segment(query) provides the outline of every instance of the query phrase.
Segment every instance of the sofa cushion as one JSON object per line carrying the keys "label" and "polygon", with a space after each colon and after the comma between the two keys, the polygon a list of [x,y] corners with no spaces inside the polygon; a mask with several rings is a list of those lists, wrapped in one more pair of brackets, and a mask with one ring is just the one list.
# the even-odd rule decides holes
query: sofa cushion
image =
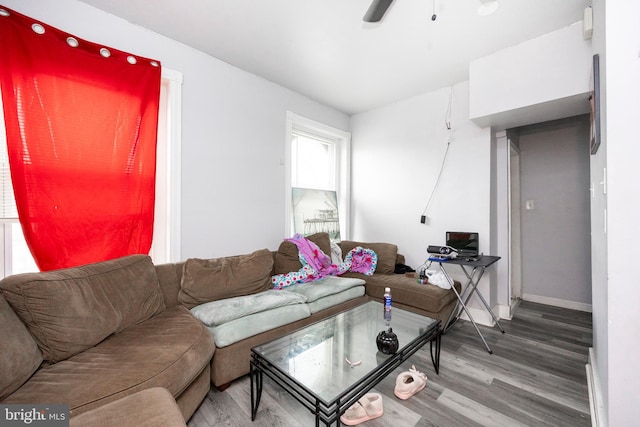
{"label": "sofa cushion", "polygon": [[62,402],[69,404],[72,417],[145,389],[164,386],[176,398],[209,366],[215,348],[211,336],[204,326],[183,307],[172,307],[152,318],[110,337],[98,345],[59,363],[42,367],[20,388],[6,399],[4,403]]}
{"label": "sofa cushion", "polygon": [[297,304],[305,303],[307,299],[304,295],[292,292],[277,290],[268,290],[259,293],[214,301],[196,306],[191,309],[191,313],[198,319],[208,326],[215,326],[255,313],[275,308]]}
{"label": "sofa cushion", "polygon": [[[395,302],[429,312],[436,313],[442,311],[444,307],[456,300],[455,293],[449,289],[446,290],[432,284],[419,284],[415,278],[410,278],[400,274],[384,275],[380,274],[376,274],[372,276],[366,276],[367,286],[367,294],[371,297],[380,301],[383,300],[384,290],[386,287],[390,287],[394,304]],[[356,273],[346,273],[358,277],[366,277]],[[460,283],[456,281],[456,288],[460,291]]]}
{"label": "sofa cushion", "polygon": [[365,285],[358,285],[344,290],[338,293],[332,294],[319,298],[312,302],[306,303],[312,315],[326,309],[336,306],[345,302],[365,295]]}
{"label": "sofa cushion", "polygon": [[165,304],[167,308],[178,305],[178,295],[180,288],[182,273],[184,266],[184,261],[175,263],[155,264],[156,272],[160,286],[161,291],[163,295]]}
{"label": "sofa cushion", "polygon": [[[298,271],[302,266],[299,260],[299,254],[297,245],[285,239],[280,245],[275,256],[275,266],[274,270],[275,274],[285,274],[291,272]],[[307,236],[305,238],[316,244],[326,255],[331,256],[331,243],[328,233],[318,233]]]}
{"label": "sofa cushion", "polygon": [[0,324],[2,327],[2,342],[0,356],[0,401],[10,394],[22,385],[33,373],[39,367],[43,360],[42,354],[33,338],[2,295],[0,293]]}
{"label": "sofa cushion", "polygon": [[307,304],[295,304],[290,306],[280,307],[248,315],[214,327],[206,327],[210,332],[214,339],[216,347],[225,347],[250,337],[310,316],[311,314]]}
{"label": "sofa cushion", "polygon": [[327,276],[323,278],[312,282],[297,284],[287,287],[287,291],[300,294],[305,296],[307,303],[311,303],[319,299],[330,295],[337,294],[353,287],[365,285],[365,280],[359,278]]}
{"label": "sofa cushion", "polygon": [[397,245],[388,243],[368,243],[352,241],[343,241],[339,243],[342,250],[343,257],[347,255],[354,247],[359,246],[363,248],[372,250],[378,255],[378,262],[376,270],[376,273],[385,274],[394,274],[398,250]]}
{"label": "sofa cushion", "polygon": [[68,358],[96,345],[111,334],[120,332],[163,311],[165,307],[154,266],[149,256],[131,255],[122,258],[71,268],[39,273],[28,273],[10,276],[0,281],[0,288],[4,296],[35,338],[43,354],[45,360],[54,363]]}
{"label": "sofa cushion", "polygon": [[272,288],[271,279],[271,274],[273,267],[273,255],[268,249],[261,249],[250,254],[210,259],[200,259],[192,258],[187,260],[184,264],[180,290],[178,296],[178,300],[181,304],[190,309],[198,305],[217,300],[261,292]]}

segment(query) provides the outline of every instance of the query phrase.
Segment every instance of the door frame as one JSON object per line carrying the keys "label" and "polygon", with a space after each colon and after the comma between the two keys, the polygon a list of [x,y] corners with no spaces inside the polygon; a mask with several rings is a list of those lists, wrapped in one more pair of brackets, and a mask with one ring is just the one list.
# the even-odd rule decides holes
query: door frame
{"label": "door frame", "polygon": [[520,151],[515,142],[508,136],[509,150],[508,172],[509,188],[508,196],[509,212],[508,234],[509,246],[509,282],[508,295],[512,314],[523,295],[522,268],[521,212],[520,181]]}

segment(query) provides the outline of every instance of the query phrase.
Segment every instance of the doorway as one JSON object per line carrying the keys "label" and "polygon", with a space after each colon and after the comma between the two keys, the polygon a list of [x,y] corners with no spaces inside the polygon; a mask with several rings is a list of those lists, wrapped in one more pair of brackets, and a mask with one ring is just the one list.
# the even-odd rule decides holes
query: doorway
{"label": "doorway", "polygon": [[513,129],[507,132],[509,143],[509,259],[509,303],[514,304],[518,299],[585,311],[591,311],[590,213],[589,172],[589,119],[587,114]]}

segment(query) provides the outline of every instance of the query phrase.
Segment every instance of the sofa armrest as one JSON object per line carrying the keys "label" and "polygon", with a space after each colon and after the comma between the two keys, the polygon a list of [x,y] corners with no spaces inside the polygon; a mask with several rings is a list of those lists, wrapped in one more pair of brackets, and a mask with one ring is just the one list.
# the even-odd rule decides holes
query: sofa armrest
{"label": "sofa armrest", "polygon": [[164,426],[171,427],[186,426],[182,413],[173,397],[166,388],[154,387],[127,396],[71,418],[69,427],[85,427],[115,425],[122,427],[157,427]]}

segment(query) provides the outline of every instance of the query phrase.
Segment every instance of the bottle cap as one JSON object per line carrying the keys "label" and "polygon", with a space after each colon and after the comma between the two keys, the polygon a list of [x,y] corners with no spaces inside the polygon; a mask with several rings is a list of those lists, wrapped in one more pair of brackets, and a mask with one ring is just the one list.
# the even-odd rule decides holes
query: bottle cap
{"label": "bottle cap", "polygon": [[385,290],[385,292],[390,292],[390,288],[388,287],[386,287]]}

